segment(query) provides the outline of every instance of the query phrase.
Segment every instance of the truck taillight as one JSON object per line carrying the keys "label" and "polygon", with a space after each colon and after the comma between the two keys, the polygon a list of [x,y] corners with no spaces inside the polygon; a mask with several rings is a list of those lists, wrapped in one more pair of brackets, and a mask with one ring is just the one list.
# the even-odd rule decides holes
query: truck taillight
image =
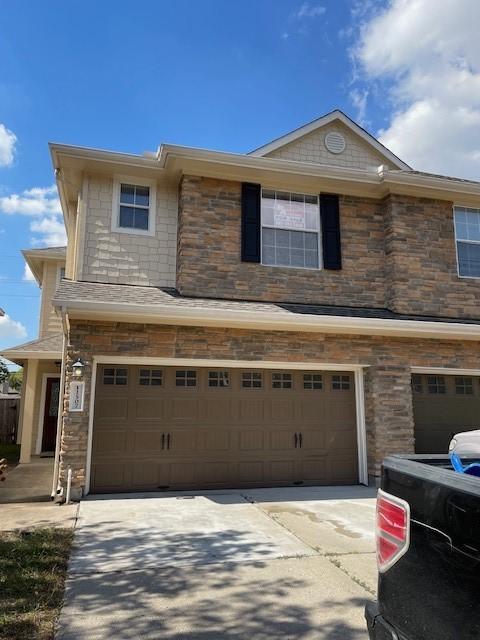
{"label": "truck taillight", "polygon": [[378,568],[380,572],[386,572],[408,550],[410,535],[410,508],[408,502],[387,493],[379,489],[377,497],[376,516],[376,528],[377,556]]}

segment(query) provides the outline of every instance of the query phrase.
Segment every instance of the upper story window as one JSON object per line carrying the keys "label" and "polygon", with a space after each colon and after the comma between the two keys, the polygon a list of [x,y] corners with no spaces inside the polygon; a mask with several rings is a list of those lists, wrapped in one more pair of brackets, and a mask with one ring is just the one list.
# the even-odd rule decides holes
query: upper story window
{"label": "upper story window", "polygon": [[153,182],[132,178],[116,177],[114,184],[113,212],[112,221],[112,231],[148,235],[154,235],[155,229],[155,187]]}
{"label": "upper story window", "polygon": [[320,262],[320,218],[318,196],[268,190],[263,189],[261,205],[262,243],[262,264],[267,265],[314,269],[318,269]]}
{"label": "upper story window", "polygon": [[473,277],[480,278],[480,209],[461,207],[454,207],[455,232],[458,267],[458,275],[462,277]]}

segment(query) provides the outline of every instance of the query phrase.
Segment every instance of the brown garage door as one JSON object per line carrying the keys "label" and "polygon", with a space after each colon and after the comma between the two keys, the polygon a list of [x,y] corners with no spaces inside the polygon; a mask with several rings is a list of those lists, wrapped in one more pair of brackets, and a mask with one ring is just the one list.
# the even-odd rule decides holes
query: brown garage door
{"label": "brown garage door", "polygon": [[103,365],[98,368],[95,404],[92,458],[92,490],[96,492],[115,491],[259,486],[301,484],[349,484],[358,482],[354,380],[353,374],[346,372],[319,372],[191,368]]}
{"label": "brown garage door", "polygon": [[480,378],[472,376],[457,376],[427,375],[413,374],[412,379],[413,401],[415,428],[415,449],[417,453],[446,453],[452,436],[457,432],[480,428]]}

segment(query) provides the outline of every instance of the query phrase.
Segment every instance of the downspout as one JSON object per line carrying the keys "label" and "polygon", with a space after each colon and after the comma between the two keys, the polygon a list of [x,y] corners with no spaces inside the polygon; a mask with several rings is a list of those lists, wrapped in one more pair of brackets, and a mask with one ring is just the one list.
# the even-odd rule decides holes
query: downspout
{"label": "downspout", "polygon": [[61,316],[63,331],[62,355],[60,381],[59,400],[59,404],[57,422],[57,429],[55,450],[53,479],[52,484],[51,499],[54,500],[59,493],[59,482],[58,484],[59,473],[61,434],[63,423],[64,400],[65,382],[65,370],[67,346],[68,342],[69,326],[68,317],[63,306],[61,309]]}

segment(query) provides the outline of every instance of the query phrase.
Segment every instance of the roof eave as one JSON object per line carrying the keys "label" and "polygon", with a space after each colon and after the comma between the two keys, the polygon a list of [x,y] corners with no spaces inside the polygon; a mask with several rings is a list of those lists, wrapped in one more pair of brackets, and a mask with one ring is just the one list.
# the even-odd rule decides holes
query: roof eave
{"label": "roof eave", "polygon": [[480,325],[453,322],[404,320],[304,314],[300,315],[238,310],[201,309],[194,307],[180,309],[165,305],[150,306],[126,303],[112,303],[53,299],[53,305],[67,310],[71,318],[117,318],[124,321],[142,321],[154,324],[175,324],[187,326],[202,326],[307,332],[405,337],[420,338],[467,340],[480,340]]}

